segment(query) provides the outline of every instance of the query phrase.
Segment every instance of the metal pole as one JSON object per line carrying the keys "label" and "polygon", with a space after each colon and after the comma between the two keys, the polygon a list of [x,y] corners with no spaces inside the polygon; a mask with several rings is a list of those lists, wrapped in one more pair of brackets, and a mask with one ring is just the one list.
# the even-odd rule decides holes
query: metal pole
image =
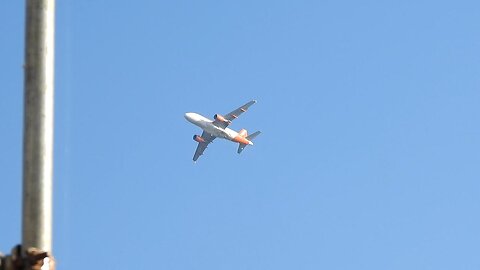
{"label": "metal pole", "polygon": [[55,0],[26,0],[26,33],[24,75],[24,129],[23,162],[23,208],[22,231],[22,245],[24,250],[34,247],[47,252],[52,252],[52,190],[53,158],[53,138],[54,98],[54,34]]}

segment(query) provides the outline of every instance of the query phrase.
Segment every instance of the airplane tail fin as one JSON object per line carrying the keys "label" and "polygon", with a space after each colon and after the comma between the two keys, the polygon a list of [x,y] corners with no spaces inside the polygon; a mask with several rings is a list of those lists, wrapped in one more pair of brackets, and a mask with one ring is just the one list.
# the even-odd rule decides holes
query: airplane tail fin
{"label": "airplane tail fin", "polygon": [[[262,132],[258,131],[250,135],[246,136],[246,139],[250,141],[251,141]],[[239,143],[239,145],[237,153],[239,153],[240,154],[247,145],[248,144]]]}

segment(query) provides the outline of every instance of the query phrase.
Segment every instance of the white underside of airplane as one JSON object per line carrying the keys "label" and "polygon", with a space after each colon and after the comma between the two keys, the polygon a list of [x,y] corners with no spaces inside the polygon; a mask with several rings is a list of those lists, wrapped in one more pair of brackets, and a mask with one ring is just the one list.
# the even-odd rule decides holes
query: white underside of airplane
{"label": "white underside of airplane", "polygon": [[201,128],[203,131],[202,136],[194,135],[193,139],[198,142],[198,145],[195,153],[193,159],[195,161],[201,156],[208,145],[211,142],[216,138],[221,138],[239,143],[238,153],[241,153],[247,145],[253,145],[252,139],[261,133],[258,131],[250,135],[249,136],[244,128],[238,132],[226,127],[235,119],[257,101],[253,100],[224,116],[215,113],[214,120],[213,121],[199,114],[190,112],[185,114],[186,119],[193,124]]}
{"label": "white underside of airplane", "polygon": [[[211,135],[216,137],[234,141],[235,138],[239,136],[239,133],[229,128],[222,128],[217,126],[213,124],[214,121],[207,118],[199,114],[195,113],[186,113],[185,118],[190,122],[194,124],[202,129]],[[252,141],[245,140],[249,145],[253,145]]]}

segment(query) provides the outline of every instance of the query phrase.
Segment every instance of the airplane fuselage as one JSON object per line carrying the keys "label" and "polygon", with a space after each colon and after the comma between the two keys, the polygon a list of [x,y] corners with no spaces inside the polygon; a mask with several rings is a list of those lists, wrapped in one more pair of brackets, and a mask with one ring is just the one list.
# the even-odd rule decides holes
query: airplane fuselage
{"label": "airplane fuselage", "polygon": [[[229,128],[222,128],[214,125],[213,123],[214,121],[207,118],[199,114],[195,113],[186,113],[185,116],[186,120],[199,127],[206,132],[216,137],[226,139],[231,141],[235,141],[239,137],[239,133]],[[249,141],[250,146],[254,144]]]}
{"label": "airplane fuselage", "polygon": [[252,100],[225,115],[217,114],[214,115],[214,121],[197,113],[189,112],[184,114],[185,119],[189,122],[201,128],[204,131],[199,135],[194,135],[192,139],[198,143],[193,157],[193,161],[196,162],[199,157],[203,155],[209,144],[213,142],[216,138],[220,138],[238,143],[237,153],[239,154],[249,145],[253,145],[252,140],[258,136],[261,132],[257,131],[249,135],[247,129],[242,129],[237,132],[227,127],[242,114],[246,112],[250,106],[256,103],[256,100]]}

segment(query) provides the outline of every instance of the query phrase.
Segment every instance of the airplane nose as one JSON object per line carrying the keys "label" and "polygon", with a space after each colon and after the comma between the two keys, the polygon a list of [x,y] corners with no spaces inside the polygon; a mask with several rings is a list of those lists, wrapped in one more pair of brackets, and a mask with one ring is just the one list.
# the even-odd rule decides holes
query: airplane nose
{"label": "airplane nose", "polygon": [[192,122],[193,118],[193,113],[185,113],[184,117],[189,121]]}

